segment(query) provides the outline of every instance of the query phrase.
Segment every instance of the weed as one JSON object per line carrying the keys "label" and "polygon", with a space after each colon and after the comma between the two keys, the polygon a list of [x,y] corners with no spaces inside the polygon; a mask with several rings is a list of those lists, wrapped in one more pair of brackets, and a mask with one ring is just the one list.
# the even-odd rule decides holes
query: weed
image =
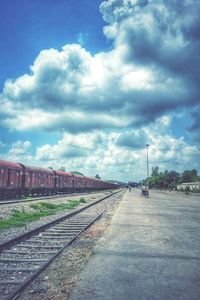
{"label": "weed", "polygon": [[84,198],[81,200],[70,200],[66,203],[62,203],[56,204],[45,202],[40,202],[36,204],[31,204],[30,207],[35,211],[31,212],[25,212],[24,207],[21,211],[16,209],[12,209],[11,216],[5,219],[1,220],[0,221],[0,229],[3,229],[12,227],[16,227],[25,226],[27,222],[35,221],[36,220],[42,217],[43,217],[55,214],[60,211],[71,209],[77,206],[81,203],[82,203],[86,202]]}
{"label": "weed", "polygon": [[79,201],[82,203],[86,203],[86,201],[84,197],[80,197]]}

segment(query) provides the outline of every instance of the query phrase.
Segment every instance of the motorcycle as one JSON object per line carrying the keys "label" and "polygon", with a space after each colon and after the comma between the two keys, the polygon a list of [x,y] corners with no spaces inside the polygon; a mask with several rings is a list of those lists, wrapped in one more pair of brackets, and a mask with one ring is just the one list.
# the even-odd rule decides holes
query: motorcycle
{"label": "motorcycle", "polygon": [[149,193],[148,190],[144,190],[144,188],[141,192],[141,197],[147,197],[148,198],[149,197]]}

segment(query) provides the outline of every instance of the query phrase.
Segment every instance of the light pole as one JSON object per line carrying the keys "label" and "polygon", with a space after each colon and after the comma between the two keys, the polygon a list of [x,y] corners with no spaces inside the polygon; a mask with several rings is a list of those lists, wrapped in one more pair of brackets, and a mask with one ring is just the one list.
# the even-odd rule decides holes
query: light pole
{"label": "light pole", "polygon": [[147,144],[146,143],[147,155],[147,189],[149,186],[149,181],[148,183],[149,173],[149,167],[148,154],[148,147],[151,145]]}

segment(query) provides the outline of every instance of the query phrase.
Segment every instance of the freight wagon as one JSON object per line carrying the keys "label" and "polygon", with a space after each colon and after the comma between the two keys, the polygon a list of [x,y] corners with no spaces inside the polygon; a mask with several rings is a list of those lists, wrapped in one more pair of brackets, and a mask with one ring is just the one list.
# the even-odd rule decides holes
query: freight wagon
{"label": "freight wagon", "polygon": [[68,172],[53,170],[48,169],[39,167],[27,166],[23,164],[0,160],[0,199],[5,199],[25,196],[32,195],[45,195],[60,194],[69,193],[77,191],[81,192],[108,189],[113,189],[118,187],[118,185],[110,183],[94,178],[75,174]]}

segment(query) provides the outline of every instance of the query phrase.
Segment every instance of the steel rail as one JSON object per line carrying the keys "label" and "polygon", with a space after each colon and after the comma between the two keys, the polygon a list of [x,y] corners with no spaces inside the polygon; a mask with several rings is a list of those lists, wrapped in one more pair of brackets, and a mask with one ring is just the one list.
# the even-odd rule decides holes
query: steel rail
{"label": "steel rail", "polygon": [[3,300],[10,300],[17,299],[17,297],[19,297],[21,293],[26,287],[30,285],[31,281],[32,283],[34,279],[39,276],[39,274],[43,272],[52,262],[54,259],[62,253],[64,249],[74,242],[80,234],[93,224],[96,220],[100,218],[103,213],[102,211],[97,217],[96,217],[87,225],[78,233],[74,236],[69,241],[49,259],[45,262],[29,277],[23,282],[22,283],[18,283],[20,284],[10,295],[3,298]]}
{"label": "steel rail", "polygon": [[52,221],[38,227],[22,234],[17,236],[2,243],[0,243],[0,253],[6,248],[12,246],[22,240],[40,232],[57,223],[73,216],[80,213],[81,212],[98,203],[108,198],[117,193],[121,192],[121,190],[119,190],[98,200],[91,203],[80,208],[75,210],[74,212],[66,214],[67,215],[58,218]]}
{"label": "steel rail", "polygon": [[[11,266],[2,268],[1,266],[0,270],[4,272],[16,272],[18,275],[13,276],[8,274],[6,277],[12,278],[10,279],[0,281],[4,285],[16,286],[17,287],[12,289],[11,293],[8,292],[3,299],[6,300],[16,299],[20,294],[41,272],[45,270],[50,263],[86,229],[94,223],[103,213],[107,209],[105,209],[99,213],[94,212],[95,216],[91,217],[84,213],[80,214],[81,212],[86,211],[91,207],[114,195],[119,194],[122,190],[113,193],[79,209],[74,212],[57,219],[22,235],[1,244],[1,251],[3,255],[14,255],[14,257],[2,257],[0,260],[0,264],[11,263]],[[24,266],[13,268],[12,263],[18,264],[23,263],[33,264],[32,269],[30,264],[26,269]],[[22,276],[17,273],[20,271],[28,274],[20,280],[16,280],[14,276],[20,277]],[[16,245],[15,249],[8,250],[18,242],[22,242],[20,245]],[[25,240],[31,238],[27,244]],[[28,255],[28,259],[20,256],[24,256]],[[29,252],[29,247],[34,252]],[[28,250],[20,250],[21,247]],[[72,219],[77,215],[78,218]],[[57,231],[57,237],[54,237],[56,233]],[[42,236],[40,232],[43,231]],[[16,248],[19,248],[18,252]],[[34,249],[37,249],[36,253]],[[44,249],[41,251],[38,249]],[[56,226],[53,228],[49,227]],[[36,256],[36,258],[32,257]]]}
{"label": "steel rail", "polygon": [[47,200],[59,198],[65,198],[77,196],[88,195],[95,194],[99,192],[100,193],[102,193],[110,190],[96,190],[98,191],[87,192],[89,193],[84,192],[80,192],[63,194],[52,195],[40,197],[30,198],[19,199],[3,200],[0,199],[0,205],[14,204],[17,203],[29,202],[36,201]]}

